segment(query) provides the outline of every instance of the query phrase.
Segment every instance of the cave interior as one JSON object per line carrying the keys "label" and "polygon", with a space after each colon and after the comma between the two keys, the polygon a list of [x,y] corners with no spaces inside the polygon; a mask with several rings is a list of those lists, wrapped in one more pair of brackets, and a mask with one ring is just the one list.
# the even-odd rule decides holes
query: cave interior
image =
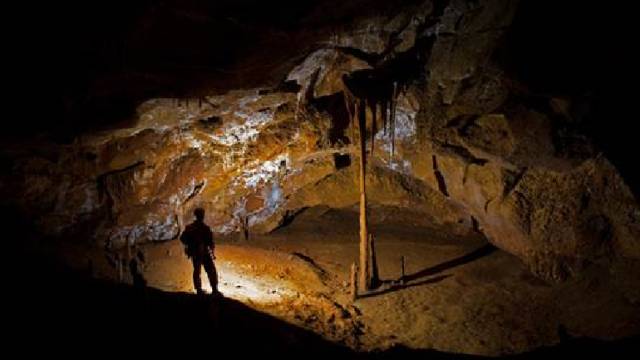
{"label": "cave interior", "polygon": [[[63,354],[88,354],[83,348],[104,349],[119,357],[131,350],[147,355],[171,350],[249,355],[339,356],[346,358],[461,358],[638,355],[640,325],[640,185],[634,153],[637,133],[624,109],[628,68],[625,63],[634,41],[626,39],[626,9],[598,4],[526,0],[311,0],[307,1],[197,0],[98,1],[7,5],[6,89],[17,96],[7,103],[17,114],[6,117],[0,137],[0,194],[6,256],[11,337],[21,341],[38,339],[42,346],[20,348],[22,355],[45,348]],[[197,295],[192,280],[193,266],[180,239],[199,208],[214,237],[219,296]],[[206,271],[201,273],[205,293],[213,292]]]}

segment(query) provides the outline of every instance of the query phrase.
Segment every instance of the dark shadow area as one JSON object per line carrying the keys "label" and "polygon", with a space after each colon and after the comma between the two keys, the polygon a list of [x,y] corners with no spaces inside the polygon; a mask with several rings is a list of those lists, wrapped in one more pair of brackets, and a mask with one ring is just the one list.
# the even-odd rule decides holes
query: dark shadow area
{"label": "dark shadow area", "polygon": [[449,274],[445,274],[428,279],[413,283],[409,284],[402,284],[396,281],[382,281],[382,285],[379,288],[358,296],[360,298],[365,298],[377,296],[401,290],[413,287],[437,283],[447,278],[453,276]]}
{"label": "dark shadow area", "polygon": [[449,269],[469,263],[489,255],[498,249],[490,244],[486,244],[486,245],[465,255],[422,270],[406,276],[404,281],[413,281],[428,276],[434,275]]}
{"label": "dark shadow area", "polygon": [[[55,354],[86,357],[96,355],[129,358],[133,355],[141,355],[202,354],[215,358],[222,356],[296,356],[311,353],[327,356],[348,356],[354,352],[340,344],[331,343],[317,334],[255,310],[234,299],[203,297],[187,293],[172,293],[146,287],[143,281],[137,281],[134,286],[110,282],[91,278],[91,263],[85,271],[71,270],[56,259],[56,240],[43,238],[35,231],[30,221],[19,216],[15,209],[0,209],[3,221],[0,239],[5,242],[7,254],[11,254],[2,264],[6,267],[3,297],[5,307],[3,322],[7,332],[5,338],[23,356],[45,351],[50,356]],[[137,264],[129,264],[132,271],[138,272]]]}
{"label": "dark shadow area", "polygon": [[349,154],[334,154],[334,163],[336,170],[338,170],[349,167],[351,164],[351,158]]}
{"label": "dark shadow area", "polygon": [[445,179],[441,172],[439,170],[436,156],[432,154],[432,162],[434,171],[434,175],[437,181],[438,187],[440,191],[444,196],[449,197],[449,194],[447,188]]}
{"label": "dark shadow area", "polygon": [[[448,353],[431,350],[415,350],[400,346],[381,352],[360,353],[346,347],[323,339],[320,335],[260,312],[232,299],[214,299],[183,293],[170,293],[152,289],[116,284],[90,278],[88,273],[75,272],[60,265],[46,249],[56,244],[50,239],[39,239],[29,221],[22,218],[10,209],[2,209],[3,231],[1,239],[8,245],[3,293],[5,340],[16,354],[26,356],[43,352],[49,356],[62,355],[66,357],[113,356],[120,358],[178,355],[184,357],[200,354],[214,358],[221,357],[244,358],[248,356],[263,358],[308,358],[327,357],[359,359],[480,359],[484,357]],[[548,358],[556,356],[616,355],[616,358],[634,358],[627,355],[638,350],[637,338],[611,342],[565,338],[565,342],[557,346],[511,357],[515,359]],[[420,272],[432,274],[479,258],[491,252],[491,248],[483,247],[475,252]],[[442,275],[407,285],[407,287],[429,284],[444,280],[451,275]]]}
{"label": "dark shadow area", "polygon": [[437,274],[442,272],[477,260],[493,253],[497,248],[491,244],[487,244],[479,248],[462,256],[422,270],[404,277],[404,279],[390,280],[384,280],[379,288],[358,296],[361,298],[365,298],[377,296],[397,291],[408,288],[425,285],[438,283],[454,275],[446,274],[437,276],[417,282],[413,281]]}
{"label": "dark shadow area", "polygon": [[313,103],[318,110],[328,112],[331,116],[331,127],[329,131],[329,139],[332,145],[339,144],[349,144],[350,142],[347,133],[350,121],[350,117],[346,107],[343,92],[314,99]]}
{"label": "dark shadow area", "polygon": [[627,90],[631,82],[629,74],[635,73],[634,50],[630,44],[634,43],[632,26],[635,22],[630,18],[634,12],[631,4],[621,3],[611,6],[596,2],[560,2],[548,0],[521,0],[507,37],[504,51],[497,53],[509,75],[523,83],[531,94],[546,103],[551,97],[567,98],[571,100],[569,111],[572,117],[571,130],[588,135],[594,142],[597,148],[615,165],[638,198],[640,191],[640,172],[636,170],[636,158],[630,150],[635,146],[637,135],[635,122],[628,120],[635,117],[635,93]]}
{"label": "dark shadow area", "polygon": [[[497,358],[504,359],[522,360],[527,359],[596,359],[607,358],[616,359],[636,359],[640,354],[640,338],[631,338],[615,341],[604,341],[585,338],[573,339],[555,346],[542,348],[531,352],[520,354],[503,356]],[[453,356],[457,359],[492,359],[492,357],[488,357],[460,354],[448,354],[431,350],[418,351],[404,347],[394,347],[382,353],[372,356],[372,358],[387,359],[448,359]]]}
{"label": "dark shadow area", "polygon": [[5,47],[11,85],[5,85],[16,97],[16,104],[24,105],[31,116],[29,124],[15,121],[0,137],[15,140],[41,133],[50,134],[56,141],[70,142],[76,134],[128,125],[141,101],[156,97],[194,98],[208,94],[243,88],[287,86],[282,82],[289,70],[318,47],[317,43],[325,38],[324,34],[352,23],[355,17],[376,13],[385,14],[405,4],[415,3],[420,0],[399,0],[393,3],[380,0],[356,0],[338,3],[332,0],[287,1],[229,0],[207,1],[203,0],[121,1],[96,0],[90,3],[74,0],[58,3],[43,3],[36,5],[12,1],[5,8],[6,20],[3,29],[6,36]]}
{"label": "dark shadow area", "polygon": [[59,266],[49,259],[30,255],[30,266],[14,277],[10,283],[10,292],[3,292],[8,312],[4,318],[6,328],[11,329],[9,337],[18,343],[35,340],[38,346],[21,349],[23,356],[46,348],[48,354],[83,355],[95,354],[129,357],[133,354],[146,355],[162,355],[175,352],[183,354],[196,353],[213,357],[234,355],[243,358],[247,356],[298,356],[309,353],[343,357],[353,354],[351,350],[340,344],[331,343],[317,334],[255,310],[240,302],[227,298],[215,298],[186,293],[172,293],[150,288],[113,283],[90,278],[87,274],[74,272]]}

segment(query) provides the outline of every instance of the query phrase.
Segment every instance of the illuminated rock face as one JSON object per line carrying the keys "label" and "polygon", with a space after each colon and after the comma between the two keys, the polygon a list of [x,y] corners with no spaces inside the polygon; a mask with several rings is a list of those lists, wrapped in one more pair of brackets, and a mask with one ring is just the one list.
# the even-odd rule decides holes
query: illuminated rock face
{"label": "illuminated rock face", "polygon": [[10,154],[17,176],[4,182],[3,197],[14,200],[24,211],[34,217],[45,233],[80,237],[115,246],[136,242],[174,240],[196,206],[207,208],[207,220],[218,233],[238,232],[245,217],[253,232],[270,232],[305,207],[324,205],[337,208],[350,207],[357,203],[357,151],[345,101],[345,78],[366,71],[377,71],[399,83],[403,90],[396,100],[395,135],[378,128],[368,178],[371,204],[410,208],[424,213],[429,222],[462,233],[478,228],[497,246],[520,257],[541,277],[560,280],[581,272],[588,265],[595,262],[615,269],[618,259],[640,259],[640,208],[615,168],[583,138],[560,130],[569,129],[573,119],[562,99],[546,99],[546,104],[529,107],[527,91],[519,90],[491,58],[510,23],[517,5],[515,1],[437,2],[437,6],[428,1],[382,16],[363,16],[338,33],[326,34],[320,46],[289,68],[283,82],[297,85],[297,91],[277,88],[228,89],[227,93],[188,99],[151,98],[138,106],[134,126],[80,136],[71,145],[27,146]]}

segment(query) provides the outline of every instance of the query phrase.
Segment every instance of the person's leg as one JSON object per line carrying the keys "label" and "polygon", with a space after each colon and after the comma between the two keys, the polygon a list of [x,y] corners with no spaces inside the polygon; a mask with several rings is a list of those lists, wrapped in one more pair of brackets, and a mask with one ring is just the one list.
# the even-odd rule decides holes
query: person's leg
{"label": "person's leg", "polygon": [[192,257],[193,269],[193,279],[194,287],[197,293],[199,294],[203,293],[201,285],[201,278],[200,274],[201,274],[202,261],[200,258],[196,257]]}
{"label": "person's leg", "polygon": [[217,273],[214,262],[211,256],[205,256],[203,263],[206,272],[212,289],[212,293],[214,294],[218,292],[218,280]]}

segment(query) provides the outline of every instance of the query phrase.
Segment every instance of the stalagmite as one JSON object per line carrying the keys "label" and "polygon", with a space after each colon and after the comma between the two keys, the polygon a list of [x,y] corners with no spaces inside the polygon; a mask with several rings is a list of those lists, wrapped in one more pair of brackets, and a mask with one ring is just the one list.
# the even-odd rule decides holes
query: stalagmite
{"label": "stalagmite", "polygon": [[371,267],[371,275],[370,282],[372,289],[378,286],[380,281],[379,280],[378,268],[377,263],[375,249],[374,237],[373,234],[368,234],[369,238],[368,242],[369,258],[369,263]]}
{"label": "stalagmite", "polygon": [[244,238],[245,241],[249,241],[249,227],[248,218],[245,214],[242,219],[243,234]]}
{"label": "stalagmite", "polygon": [[355,262],[351,264],[350,283],[350,293],[352,302],[356,300],[357,298],[357,269],[358,269],[356,264]]}

